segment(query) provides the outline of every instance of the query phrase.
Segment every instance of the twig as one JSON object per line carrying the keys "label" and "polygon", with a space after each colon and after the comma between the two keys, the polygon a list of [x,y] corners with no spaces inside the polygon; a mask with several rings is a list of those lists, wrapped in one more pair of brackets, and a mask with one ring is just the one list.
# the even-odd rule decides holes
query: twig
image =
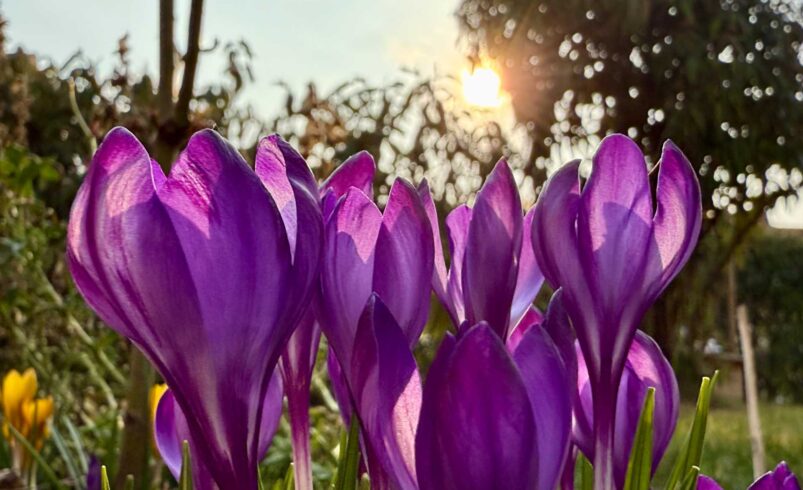
{"label": "twig", "polygon": [[97,148],[97,142],[95,137],[89,126],[83,116],[77,102],[75,84],[74,80],[72,78],[68,80],[68,89],[70,105],[74,115],[80,128],[87,138],[93,156]]}

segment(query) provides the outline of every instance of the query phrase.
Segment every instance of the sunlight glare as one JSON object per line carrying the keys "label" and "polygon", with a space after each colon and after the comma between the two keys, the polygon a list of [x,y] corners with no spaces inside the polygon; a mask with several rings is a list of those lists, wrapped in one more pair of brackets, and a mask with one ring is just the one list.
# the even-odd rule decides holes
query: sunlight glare
{"label": "sunlight glare", "polygon": [[470,72],[466,70],[463,71],[461,77],[464,98],[471,105],[484,108],[492,108],[497,107],[502,103],[500,88],[501,90],[501,81],[499,76],[493,69],[485,67],[477,67]]}

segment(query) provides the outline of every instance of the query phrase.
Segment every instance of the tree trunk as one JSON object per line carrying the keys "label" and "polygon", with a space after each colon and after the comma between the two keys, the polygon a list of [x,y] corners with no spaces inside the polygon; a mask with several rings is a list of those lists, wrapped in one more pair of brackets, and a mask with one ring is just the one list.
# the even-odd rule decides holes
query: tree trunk
{"label": "tree trunk", "polygon": [[132,344],[130,354],[130,372],[129,385],[127,393],[124,420],[124,427],[115,483],[115,488],[125,488],[126,479],[129,474],[134,476],[136,487],[144,490],[148,488],[148,480],[147,475],[149,451],[151,446],[150,410],[148,397],[150,387],[154,381],[154,373],[148,362],[140,351]]}

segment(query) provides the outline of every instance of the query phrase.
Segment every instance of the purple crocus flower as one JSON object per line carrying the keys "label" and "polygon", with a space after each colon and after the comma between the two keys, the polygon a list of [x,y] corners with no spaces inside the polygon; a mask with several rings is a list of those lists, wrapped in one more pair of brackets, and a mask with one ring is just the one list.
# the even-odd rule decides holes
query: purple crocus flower
{"label": "purple crocus flower", "polygon": [[[656,469],[670,441],[678,419],[680,402],[678,384],[670,363],[665,357],[654,340],[642,331],[637,331],[628,353],[617,396],[616,419],[616,431],[614,443],[614,478],[618,489],[624,484],[629,458],[647,391],[649,387],[655,388],[655,400],[653,430],[653,461],[652,472]],[[578,344],[577,348],[578,368],[577,384],[578,396],[574,405],[574,423],[573,436],[575,443],[590,461],[594,459],[594,441],[593,434],[594,408],[588,369],[583,354]]]}
{"label": "purple crocus flower", "polygon": [[[157,408],[153,431],[157,448],[165,464],[176,479],[180,478],[182,463],[182,445],[184,440],[190,440],[191,435],[187,419],[169,388],[160,399]],[[263,459],[266,454],[271,441],[278,426],[282,411],[282,379],[278,373],[273,373],[265,396],[261,421],[258,431],[259,440],[258,447],[259,460]],[[217,488],[203,462],[191,461],[193,473],[194,488],[201,490],[211,490]]]}
{"label": "purple crocus flower", "polygon": [[[103,320],[142,350],[167,382],[186,420],[192,456],[219,488],[256,489],[260,439],[258,430],[264,410],[264,399],[274,367],[309,299],[317,277],[323,230],[313,177],[307,166],[286,165],[290,193],[271,195],[236,150],[211,129],[194,134],[167,178],[132,134],[121,128],[112,130],[99,148],[74,203],[68,229],[68,260],[73,277],[84,298]],[[295,220],[281,220],[288,207],[293,207]]]}
{"label": "purple crocus flower", "polygon": [[423,330],[428,314],[433,251],[434,246],[427,217],[419,195],[409,183],[399,179],[392,186],[383,214],[362,188],[350,187],[336,203],[325,225],[325,245],[321,276],[323,328],[347,381],[350,376],[346,367],[350,367],[355,337],[360,317],[371,294],[375,292],[380,296],[400,326],[410,346],[414,345]]}
{"label": "purple crocus flower", "polygon": [[102,490],[101,464],[97,457],[93,454],[89,458],[85,483],[86,490]]}
{"label": "purple crocus flower", "polygon": [[697,484],[697,490],[722,490],[722,487],[713,479],[705,475],[698,475]]}
{"label": "purple crocus flower", "polygon": [[[360,415],[364,436],[373,459],[382,467],[377,480],[372,472],[372,488],[425,489],[519,488],[553,490],[567,456],[571,428],[570,373],[546,326],[534,325],[527,329],[512,353],[496,332],[484,323],[460,329],[457,338],[448,333],[431,367],[423,393],[416,363],[402,329],[377,295],[372,295],[359,321],[351,367],[355,407]],[[545,323],[558,318],[557,310],[552,311]]]}
{"label": "purple crocus flower", "polygon": [[[359,320],[371,295],[378,294],[403,332],[409,349],[415,344],[423,329],[428,316],[434,245],[427,216],[418,193],[409,183],[397,178],[391,188],[384,211],[380,211],[371,198],[371,180],[353,177],[372,175],[373,166],[355,164],[350,176],[345,170],[333,175],[324,185],[325,245],[321,276],[321,322],[330,346],[329,370],[344,419],[349,419],[356,400],[351,369]],[[382,473],[382,464],[376,460],[369,444],[365,456],[372,482],[379,488],[386,478]]]}
{"label": "purple crocus flower", "polygon": [[784,460],[777,465],[775,469],[759,477],[747,490],[800,490],[801,488],[797,478],[791,471]]}
{"label": "purple crocus flower", "polygon": [[571,423],[570,393],[568,389],[569,373],[556,347],[545,328],[533,327],[525,333],[515,351],[511,354],[497,333],[484,323],[462,329],[457,338],[447,334],[430,369],[424,389],[421,413],[416,439],[416,467],[420,489],[484,489],[491,488],[551,490],[556,487],[568,454]]}
{"label": "purple crocus flower", "polygon": [[692,166],[678,148],[669,141],[663,147],[656,194],[657,204],[654,210],[647,168],[642,153],[633,141],[622,135],[613,135],[605,138],[594,156],[592,172],[582,191],[578,177],[579,161],[569,163],[550,178],[535,207],[532,236],[536,259],[549,283],[564,290],[564,305],[571,318],[588,368],[590,384],[593,395],[595,489],[614,489],[615,417],[618,389],[630,344],[646,309],[652,304],[689,258],[698,238],[701,222],[701,202],[699,185]]}
{"label": "purple crocus flower", "polygon": [[[295,228],[297,221],[295,202],[289,178],[301,180],[310,200],[320,204],[325,219],[331,214],[337,199],[352,185],[367,193],[371,192],[375,165],[372,157],[367,152],[361,152],[346,160],[319,189],[303,176],[292,177],[297,173],[292,169],[303,169],[307,166],[302,156],[276,134],[261,140],[257,146],[255,171],[279,205],[286,228]],[[311,490],[313,485],[309,436],[309,404],[311,379],[317,354],[321,333],[319,321],[319,297],[317,289],[313,300],[302,317],[288,343],[281,360],[281,370],[288,402],[288,412],[291,428],[291,438],[294,455],[295,488]]]}
{"label": "purple crocus flower", "polygon": [[451,262],[447,271],[442,250],[438,220],[434,204],[425,181],[419,190],[425,203],[435,241],[435,265],[432,288],[448,312],[456,328],[464,322],[472,325],[484,320],[504,338],[529,309],[544,280],[533,253],[531,242],[532,212],[523,219],[520,198],[513,175],[505,160],[500,159],[477,195],[474,208],[462,205],[454,209],[445,220],[449,242]]}

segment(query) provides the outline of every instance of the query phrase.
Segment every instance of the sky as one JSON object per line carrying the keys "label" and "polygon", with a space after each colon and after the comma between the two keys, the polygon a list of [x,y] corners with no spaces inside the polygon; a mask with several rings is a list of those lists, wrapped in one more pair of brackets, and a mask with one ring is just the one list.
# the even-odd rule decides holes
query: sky
{"label": "sky", "polygon": [[[284,102],[284,91],[274,84],[283,80],[298,94],[310,80],[324,91],[358,75],[374,83],[396,80],[403,67],[416,69],[425,74],[459,74],[467,63],[457,43],[458,25],[454,15],[457,0],[240,0],[236,1],[206,0],[201,46],[211,46],[216,38],[221,42],[246,40],[254,53],[253,69],[256,81],[246,89],[243,98],[262,117],[270,117]],[[7,33],[11,47],[18,46],[63,63],[79,49],[102,69],[110,70],[118,39],[127,32],[133,69],[155,74],[158,67],[158,0],[0,0],[0,10],[8,22]],[[771,225],[780,227],[803,228],[803,198],[789,205],[782,203],[768,213]],[[222,73],[225,63],[221,56],[202,56],[199,67],[199,83],[209,82]],[[190,0],[175,0],[176,38],[178,48],[183,51]]]}
{"label": "sky", "polygon": [[[245,100],[253,105],[260,115],[268,116],[283,103],[282,91],[273,84],[281,79],[299,92],[312,80],[325,91],[350,78],[361,76],[375,83],[392,80],[400,74],[402,66],[420,70],[425,73],[457,73],[465,60],[457,46],[458,30],[454,12],[457,2],[453,0],[247,0],[230,1],[206,0],[202,30],[202,46],[211,46],[216,38],[222,42],[246,39],[255,55],[253,66],[256,80],[244,95]],[[158,0],[73,0],[62,2],[50,0],[0,0],[0,8],[9,22],[8,33],[12,46],[19,44],[31,51],[64,62],[79,48],[92,60],[100,62],[100,68],[109,67],[119,38],[129,32],[132,68],[156,73],[158,66]],[[175,0],[176,43],[181,51],[186,43],[186,22],[189,10],[189,0]],[[208,81],[221,74],[225,65],[222,57],[202,56],[199,68],[199,81]]]}

